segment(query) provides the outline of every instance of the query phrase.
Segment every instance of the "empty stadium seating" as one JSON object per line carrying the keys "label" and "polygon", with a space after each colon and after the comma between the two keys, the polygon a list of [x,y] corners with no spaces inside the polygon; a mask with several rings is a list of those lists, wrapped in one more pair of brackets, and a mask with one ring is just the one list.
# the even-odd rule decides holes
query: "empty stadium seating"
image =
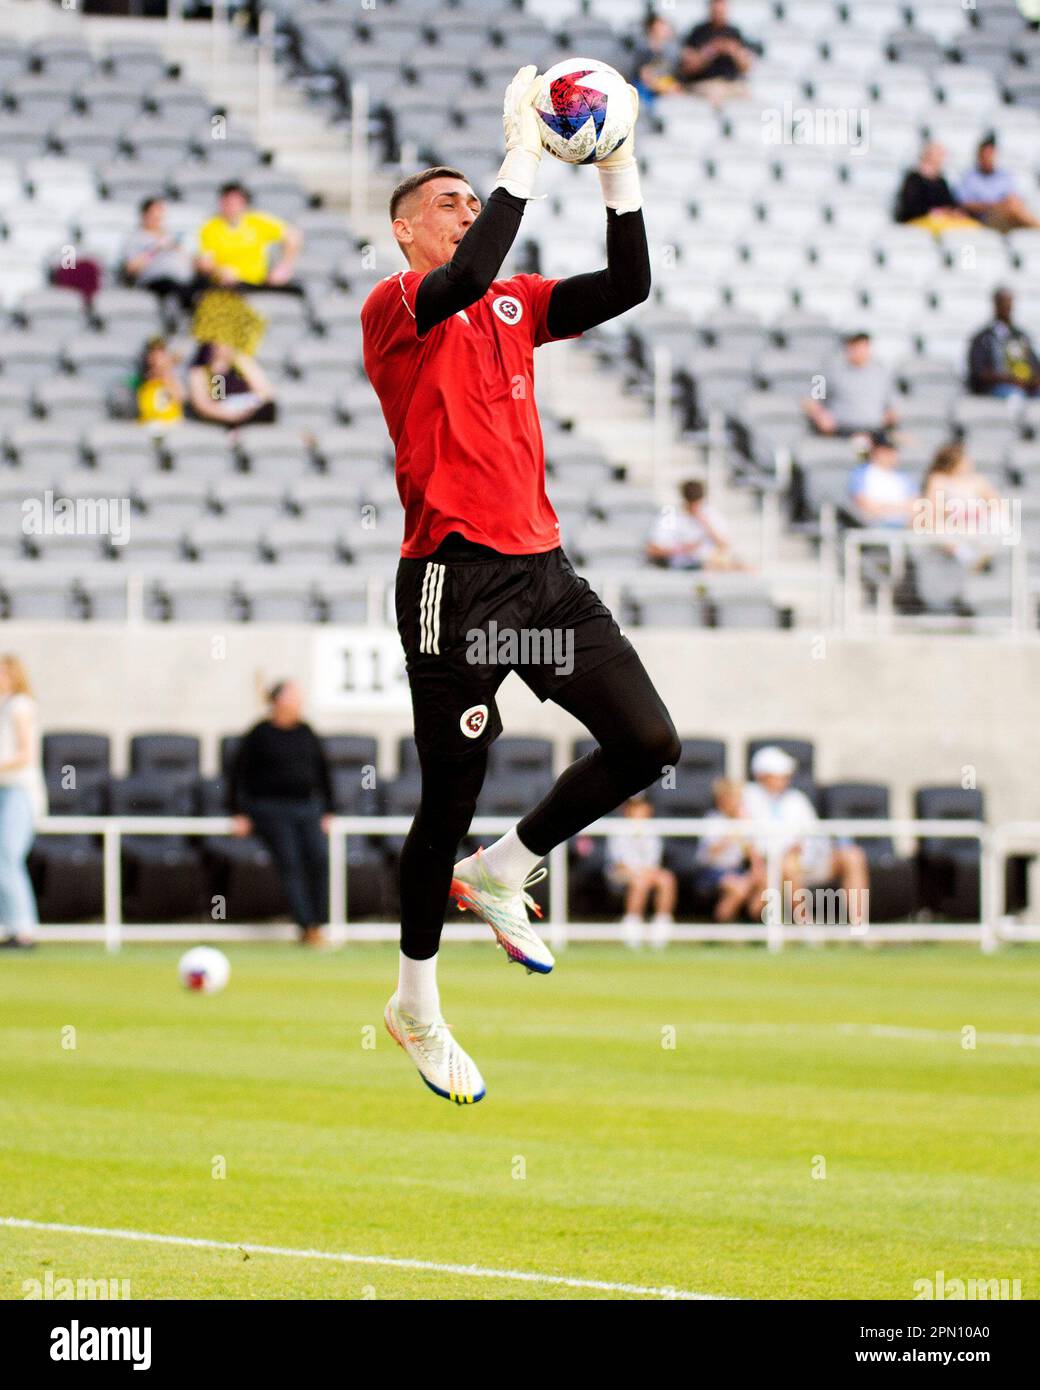
{"label": "empty stadium seating", "polygon": [[[127,776],[111,775],[112,747],[106,735],[59,730],[44,736],[43,757],[53,815],[227,815],[227,771],[236,753],[238,734],[220,740],[218,776],[201,773],[199,740],[189,735],[159,732],[134,736],[127,742]],[[255,837],[127,834],[123,838],[124,916],[133,921],[197,920],[216,911],[221,921],[268,920],[286,915],[285,902],[268,852]],[[727,745],[717,738],[684,737],[683,758],[672,784],[655,783],[647,792],[657,817],[700,817],[712,809],[712,782],[730,772],[744,778],[757,748],[778,744],[799,763],[794,780],[826,818],[882,819],[891,816],[888,787],[867,780],[822,784],[815,779],[816,744],[811,740],[765,735],[748,740],[740,768],[727,769]],[[869,861],[872,921],[906,921],[925,913],[937,920],[969,921],[978,914],[979,854],[977,841],[927,837],[910,857],[900,854],[889,837],[865,837],[860,841]],[[377,776],[377,742],[370,736],[339,734],[322,739],[332,778],[334,810],[340,815],[412,815],[419,796],[417,749],[411,738],[400,739],[395,778]],[[44,923],[98,919],[102,909],[102,852],[94,835],[40,835],[30,862]],[[519,815],[534,805],[553,783],[553,742],[539,737],[502,736],[492,745],[487,776],[478,801],[477,815]],[[347,842],[347,908],[350,921],[393,918],[397,913],[397,866],[403,835],[350,835]],[[568,844],[570,917],[597,921],[616,914],[620,905],[617,889],[604,877],[604,839],[580,835]],[[680,920],[702,920],[709,905],[697,889],[696,839],[666,836],[665,862],[678,874]],[[914,814],[923,818],[983,819],[983,794],[954,787],[921,787],[915,793]],[[1024,902],[1026,856],[1009,861],[1006,888],[1009,911]],[[596,748],[593,739],[576,740],[572,757],[581,758]],[[459,853],[472,851],[487,838],[470,835]],[[533,894],[543,908],[549,903],[544,882]]]}

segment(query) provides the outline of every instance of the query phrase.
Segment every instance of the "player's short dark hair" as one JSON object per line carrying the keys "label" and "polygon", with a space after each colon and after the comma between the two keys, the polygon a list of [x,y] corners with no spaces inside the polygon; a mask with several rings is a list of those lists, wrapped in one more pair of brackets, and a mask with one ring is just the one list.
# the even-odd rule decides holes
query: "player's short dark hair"
{"label": "player's short dark hair", "polygon": [[857,330],[845,334],[843,338],[843,342],[846,347],[856,343],[865,341],[870,343],[871,339],[871,335],[864,330]]}
{"label": "player's short dark hair", "polygon": [[163,194],[155,194],[143,198],[139,204],[139,214],[142,218],[149,210],[155,204],[167,201]]}
{"label": "player's short dark hair", "polygon": [[466,180],[466,175],[456,168],[448,166],[433,166],[407,177],[396,186],[390,198],[389,209],[391,221],[396,218],[400,204],[422,185],[434,179],[448,177]]}
{"label": "player's short dark hair", "polygon": [[239,193],[247,202],[251,200],[249,192],[243,184],[236,180],[231,180],[221,185],[218,191],[218,196],[221,198],[231,193]]}
{"label": "player's short dark hair", "polygon": [[681,485],[680,494],[683,500],[688,503],[697,502],[703,499],[706,491],[704,483],[699,480],[688,480]]}

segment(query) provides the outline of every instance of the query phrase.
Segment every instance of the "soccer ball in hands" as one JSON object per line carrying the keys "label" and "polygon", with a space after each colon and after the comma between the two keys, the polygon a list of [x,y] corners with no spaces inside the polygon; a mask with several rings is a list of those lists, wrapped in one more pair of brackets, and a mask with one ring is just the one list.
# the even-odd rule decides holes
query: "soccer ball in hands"
{"label": "soccer ball in hands", "polygon": [[206,993],[216,993],[223,989],[228,982],[230,974],[230,964],[226,956],[219,950],[213,947],[199,946],[186,952],[180,960],[178,970],[181,983],[188,990]]}
{"label": "soccer ball in hands", "polygon": [[625,79],[616,69],[598,60],[574,58],[553,65],[544,75],[533,104],[539,118],[542,145],[548,152],[564,162],[575,164],[595,163],[611,154],[631,132],[634,117],[632,97]]}

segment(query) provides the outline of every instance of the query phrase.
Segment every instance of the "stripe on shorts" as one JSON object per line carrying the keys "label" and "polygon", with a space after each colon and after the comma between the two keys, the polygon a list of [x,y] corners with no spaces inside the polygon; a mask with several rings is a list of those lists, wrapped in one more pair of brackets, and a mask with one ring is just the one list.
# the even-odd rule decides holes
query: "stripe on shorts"
{"label": "stripe on shorts", "polygon": [[440,608],[444,582],[445,566],[431,562],[426,567],[424,574],[420,602],[420,652],[439,654]]}

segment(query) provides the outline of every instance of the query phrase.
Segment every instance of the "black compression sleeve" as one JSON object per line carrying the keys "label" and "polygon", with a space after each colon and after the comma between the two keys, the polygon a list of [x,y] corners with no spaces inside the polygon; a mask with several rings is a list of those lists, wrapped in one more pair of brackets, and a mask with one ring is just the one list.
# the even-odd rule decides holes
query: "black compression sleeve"
{"label": "black compression sleeve", "polygon": [[607,267],[601,271],[564,278],[554,288],[550,298],[547,316],[547,328],[552,337],[564,337],[584,331],[617,316],[649,298],[651,274],[644,219],[641,210],[621,214],[607,210]]}
{"label": "black compression sleeve", "polygon": [[438,323],[481,299],[497,275],[518,231],[526,202],[500,187],[492,191],[483,209],[460,243],[453,258],[428,273],[420,283],[416,298],[416,331],[420,337]]}

